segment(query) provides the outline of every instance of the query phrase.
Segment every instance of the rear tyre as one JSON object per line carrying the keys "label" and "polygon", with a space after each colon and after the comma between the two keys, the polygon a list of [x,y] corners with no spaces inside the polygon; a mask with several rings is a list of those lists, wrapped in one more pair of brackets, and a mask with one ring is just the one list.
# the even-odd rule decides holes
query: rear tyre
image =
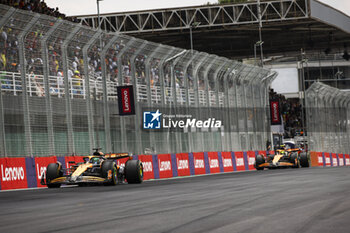
{"label": "rear tyre", "polygon": [[300,153],[300,165],[303,167],[309,167],[309,162],[308,158],[307,153],[303,152],[304,153]]}
{"label": "rear tyre", "polygon": [[290,157],[290,162],[294,164],[293,168],[300,168],[300,161],[298,157],[298,154],[296,153],[292,153]]}
{"label": "rear tyre", "polygon": [[63,174],[62,173],[60,170],[60,165],[57,163],[50,163],[47,167],[46,175],[46,179],[47,187],[50,188],[58,188],[62,185],[58,183],[55,183],[51,184],[50,182],[55,179],[59,177]]}
{"label": "rear tyre", "polygon": [[116,185],[117,183],[117,170],[116,165],[114,161],[107,161],[109,160],[102,162],[101,169],[102,177],[107,179],[109,175],[109,174],[111,170],[112,175],[111,180],[108,182],[104,184],[107,185]]}
{"label": "rear tyre", "polygon": [[131,184],[142,183],[143,179],[143,166],[140,160],[128,160],[125,165],[125,177],[128,183]]}
{"label": "rear tyre", "polygon": [[264,167],[260,167],[258,166],[264,163],[265,163],[265,159],[263,155],[257,155],[256,158],[255,162],[256,160],[255,166],[257,170],[264,170]]}

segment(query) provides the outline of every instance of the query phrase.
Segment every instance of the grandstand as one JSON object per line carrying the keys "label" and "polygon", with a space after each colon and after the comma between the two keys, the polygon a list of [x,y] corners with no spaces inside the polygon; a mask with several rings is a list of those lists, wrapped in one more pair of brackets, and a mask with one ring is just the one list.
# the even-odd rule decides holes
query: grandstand
{"label": "grandstand", "polygon": [[[159,153],[254,149],[263,149],[268,136],[267,119],[267,112],[248,112],[247,107],[265,109],[269,83],[274,79],[275,73],[269,70],[240,63],[218,56],[195,51],[189,51],[110,32],[104,32],[54,17],[0,5],[0,24],[2,39],[0,47],[2,62],[1,72],[0,127],[0,140],[1,156],[36,156],[82,154],[87,154],[95,147],[103,147],[105,152],[128,151],[139,154],[150,148]],[[157,108],[170,106],[174,108],[184,107],[188,109],[203,107],[215,110],[217,115],[223,116],[226,122],[223,128],[213,131],[190,130],[186,133],[145,131],[141,129],[142,107],[152,107]],[[119,117],[116,86],[132,84],[135,90],[136,116]],[[230,108],[242,108],[239,112]]]}

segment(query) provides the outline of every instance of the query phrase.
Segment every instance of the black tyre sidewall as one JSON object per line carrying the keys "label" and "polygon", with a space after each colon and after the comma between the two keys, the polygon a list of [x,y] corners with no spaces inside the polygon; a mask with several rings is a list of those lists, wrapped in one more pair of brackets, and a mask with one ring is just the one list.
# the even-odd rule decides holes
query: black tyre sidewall
{"label": "black tyre sidewall", "polygon": [[140,160],[128,160],[125,165],[125,177],[127,181],[129,184],[142,183],[143,181],[143,168],[142,164]]}
{"label": "black tyre sidewall", "polygon": [[60,177],[60,167],[58,163],[51,163],[47,166],[46,175],[46,182],[48,187],[51,188],[58,188],[62,185],[60,184],[50,184],[51,181],[59,177]]}
{"label": "black tyre sidewall", "polygon": [[102,178],[108,178],[108,174],[109,170],[112,170],[112,180],[108,183],[107,184],[111,185],[115,185],[117,182],[117,171],[115,162],[107,160],[103,162],[101,166],[101,174]]}
{"label": "black tyre sidewall", "polygon": [[264,168],[262,167],[257,167],[260,165],[264,163],[265,163],[265,157],[264,159],[263,155],[260,155],[260,154],[256,156],[256,169],[259,170],[264,170]]}
{"label": "black tyre sidewall", "polygon": [[308,157],[306,153],[301,153],[300,156],[300,165],[303,167],[309,167],[309,162]]}

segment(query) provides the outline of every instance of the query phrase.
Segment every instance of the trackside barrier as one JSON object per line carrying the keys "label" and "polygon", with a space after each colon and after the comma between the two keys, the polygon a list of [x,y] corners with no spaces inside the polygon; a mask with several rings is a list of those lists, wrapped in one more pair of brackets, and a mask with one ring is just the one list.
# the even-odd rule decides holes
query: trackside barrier
{"label": "trackside barrier", "polygon": [[[260,154],[266,155],[266,151],[250,151],[244,152],[199,152],[189,153],[167,154],[143,155],[135,155],[132,159],[138,159],[142,162],[144,170],[144,180],[170,178],[175,177],[199,175],[238,171],[245,171],[254,170],[255,155]],[[19,189],[28,188],[43,187],[40,183],[41,178],[45,173],[47,165],[58,161],[61,163],[63,168],[68,168],[73,165],[69,161],[73,161],[76,163],[83,162],[83,156],[68,156],[64,157],[54,156],[48,157],[0,158],[0,190]],[[319,166],[323,167],[330,166],[350,166],[350,158],[349,154],[343,154],[316,152],[310,152],[310,156],[311,166]],[[123,166],[128,158],[117,160],[118,165]]]}
{"label": "trackside barrier", "polygon": [[311,166],[316,167],[328,167],[333,166],[331,167],[342,166],[350,166],[350,158],[349,154],[333,153],[315,152],[310,152],[310,154]]}

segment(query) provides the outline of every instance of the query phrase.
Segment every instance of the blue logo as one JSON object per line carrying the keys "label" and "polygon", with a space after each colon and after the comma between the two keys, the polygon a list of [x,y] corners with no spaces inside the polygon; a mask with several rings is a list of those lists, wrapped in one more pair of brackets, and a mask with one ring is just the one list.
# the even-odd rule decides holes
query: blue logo
{"label": "blue logo", "polygon": [[163,114],[159,112],[159,110],[155,111],[157,112],[143,112],[143,128],[146,129],[160,129],[161,127],[161,117],[159,117]]}

